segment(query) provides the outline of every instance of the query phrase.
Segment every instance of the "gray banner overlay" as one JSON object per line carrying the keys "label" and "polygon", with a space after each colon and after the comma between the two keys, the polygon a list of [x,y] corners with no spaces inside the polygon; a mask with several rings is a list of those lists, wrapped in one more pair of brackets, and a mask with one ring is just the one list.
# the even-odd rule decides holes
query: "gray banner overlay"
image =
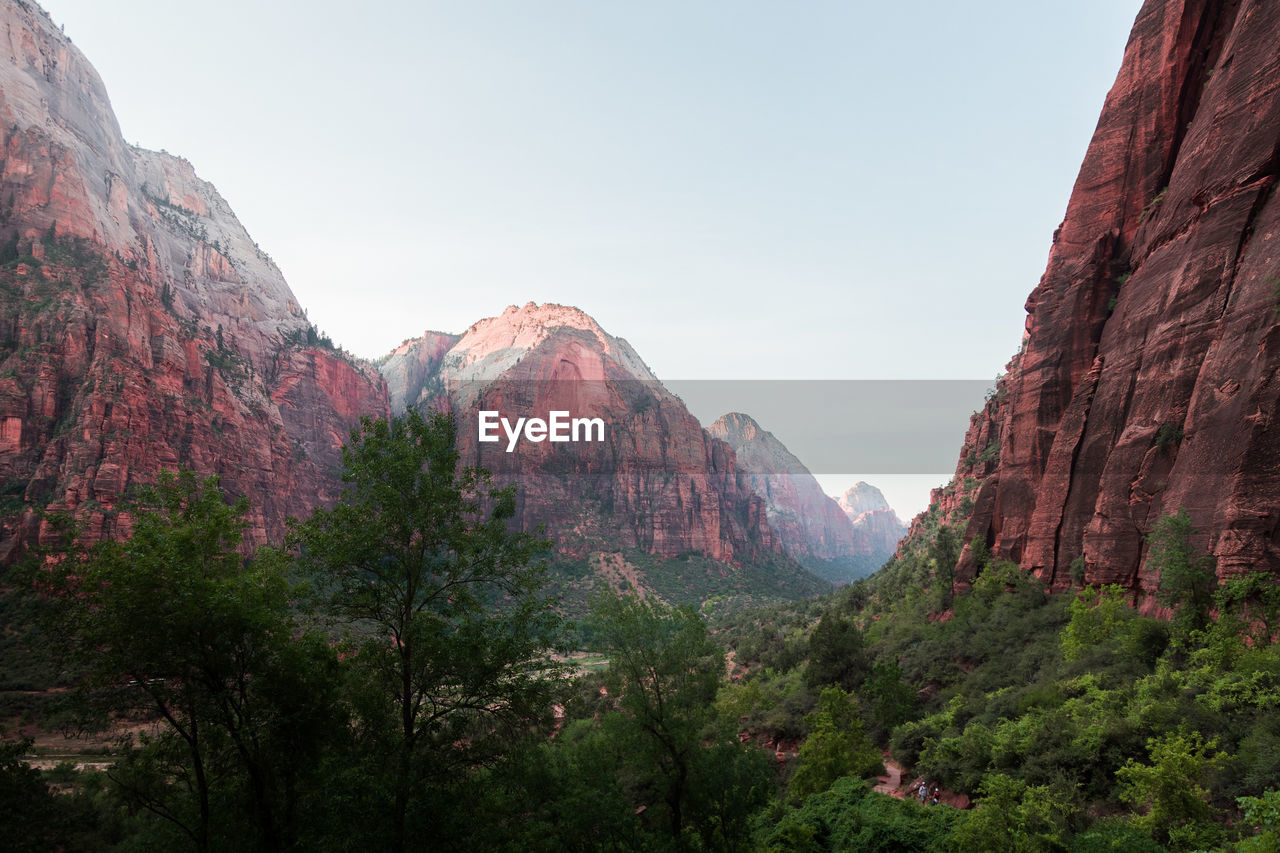
{"label": "gray banner overlay", "polygon": [[993,380],[768,380],[714,381],[664,382],[706,426],[728,411],[744,412],[772,434],[814,474],[930,474],[954,471],[971,415],[982,408]]}
{"label": "gray banner overlay", "polygon": [[992,380],[678,380],[661,383],[629,379],[548,379],[466,383],[442,389],[452,401],[463,446],[474,447],[489,460],[509,447],[507,432],[488,415],[490,441],[479,443],[480,411],[497,412],[514,428],[519,418],[549,420],[552,411],[567,412],[570,418],[602,418],[607,434],[604,441],[552,441],[544,432],[541,442],[531,442],[522,434],[510,456],[547,458],[548,454],[591,461],[592,471],[632,464],[652,465],[660,461],[651,451],[676,433],[687,434],[694,427],[684,412],[685,407],[705,427],[729,411],[747,414],[782,443],[800,461],[793,473],[880,475],[935,474],[954,470],[971,414],[982,407],[993,386]]}

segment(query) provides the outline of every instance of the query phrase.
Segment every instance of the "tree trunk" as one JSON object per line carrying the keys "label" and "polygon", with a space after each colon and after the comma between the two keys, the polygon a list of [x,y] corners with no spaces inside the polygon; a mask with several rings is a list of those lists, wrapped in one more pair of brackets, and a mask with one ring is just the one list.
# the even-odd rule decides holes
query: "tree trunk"
{"label": "tree trunk", "polygon": [[198,853],[208,853],[209,843],[210,810],[208,781],[206,776],[199,745],[198,726],[195,720],[194,712],[191,712],[191,735],[188,741],[191,752],[199,802],[200,816],[196,834],[196,845]]}
{"label": "tree trunk", "polygon": [[393,853],[405,853],[407,842],[407,814],[410,784],[412,753],[416,723],[414,716],[410,642],[403,634],[400,648],[401,670],[401,707],[402,737],[396,783],[396,797],[394,819],[394,832]]}

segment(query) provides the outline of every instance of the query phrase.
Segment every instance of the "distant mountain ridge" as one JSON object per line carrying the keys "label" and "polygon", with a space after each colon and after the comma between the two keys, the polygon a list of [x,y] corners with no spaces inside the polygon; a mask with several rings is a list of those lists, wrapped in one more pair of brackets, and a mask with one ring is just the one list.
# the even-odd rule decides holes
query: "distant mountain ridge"
{"label": "distant mountain ridge", "polygon": [[898,516],[879,489],[865,482],[858,482],[839,498],[837,503],[850,519],[860,546],[869,549],[875,560],[875,569],[879,568],[894,555],[899,543],[908,531],[908,527]]}
{"label": "distant mountain ridge", "polygon": [[904,530],[880,491],[862,482],[849,491],[839,502],[825,494],[808,469],[774,436],[745,413],[726,413],[707,430],[733,447],[754,491],[765,501],[769,521],[777,533],[785,551],[812,571],[835,582],[847,582],[874,572],[891,556]]}

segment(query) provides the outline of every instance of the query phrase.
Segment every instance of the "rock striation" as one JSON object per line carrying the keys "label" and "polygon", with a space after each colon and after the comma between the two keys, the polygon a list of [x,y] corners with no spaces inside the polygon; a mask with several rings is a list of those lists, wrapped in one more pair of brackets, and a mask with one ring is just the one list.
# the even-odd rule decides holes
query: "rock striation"
{"label": "rock striation", "polygon": [[[1045,275],[1028,299],[1025,344],[984,411],[975,416],[949,501],[969,500],[965,542],[981,544],[1059,589],[1073,584],[1072,569],[1088,583],[1121,583],[1143,597],[1159,583],[1147,563],[1145,537],[1161,516],[1186,509],[1200,533],[1195,545],[1215,558],[1219,577],[1280,569],[1280,197],[1280,5],[1262,0],[1148,0],[1137,16],[1117,79],[1109,95],[1051,250]],[[967,547],[956,576],[963,583],[979,569],[973,547]]]}
{"label": "rock striation", "polygon": [[249,538],[254,544],[281,538],[286,519],[337,498],[340,444],[361,414],[387,414],[385,382],[376,370],[335,349],[312,327],[274,263],[249,237],[221,196],[183,159],[126,145],[96,71],[39,7],[23,0],[0,0],[0,125],[5,131],[0,163],[0,507],[0,557],[8,557],[40,534],[38,507],[75,514],[90,537],[106,536],[129,521],[114,510],[131,485],[153,479],[158,468],[186,465],[203,474],[218,473],[228,491],[250,497],[254,512]]}

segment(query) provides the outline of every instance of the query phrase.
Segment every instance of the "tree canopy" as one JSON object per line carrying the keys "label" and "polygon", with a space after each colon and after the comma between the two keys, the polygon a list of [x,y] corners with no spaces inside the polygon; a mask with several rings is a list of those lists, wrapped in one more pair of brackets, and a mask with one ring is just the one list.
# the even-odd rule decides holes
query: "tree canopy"
{"label": "tree canopy", "polygon": [[550,603],[539,596],[545,573],[539,559],[550,543],[530,534],[507,529],[516,502],[514,489],[495,489],[486,471],[459,465],[454,423],[448,414],[422,415],[413,411],[391,422],[366,418],[343,450],[343,494],[335,508],[319,510],[296,531],[301,563],[321,594],[324,610],[344,635],[353,671],[353,698],[362,753],[369,761],[394,768],[385,807],[389,836],[382,842],[396,850],[406,849],[415,830],[438,826],[448,805],[435,797],[459,770],[497,762],[511,742],[537,723],[546,723],[563,682],[551,657],[561,623]]}

